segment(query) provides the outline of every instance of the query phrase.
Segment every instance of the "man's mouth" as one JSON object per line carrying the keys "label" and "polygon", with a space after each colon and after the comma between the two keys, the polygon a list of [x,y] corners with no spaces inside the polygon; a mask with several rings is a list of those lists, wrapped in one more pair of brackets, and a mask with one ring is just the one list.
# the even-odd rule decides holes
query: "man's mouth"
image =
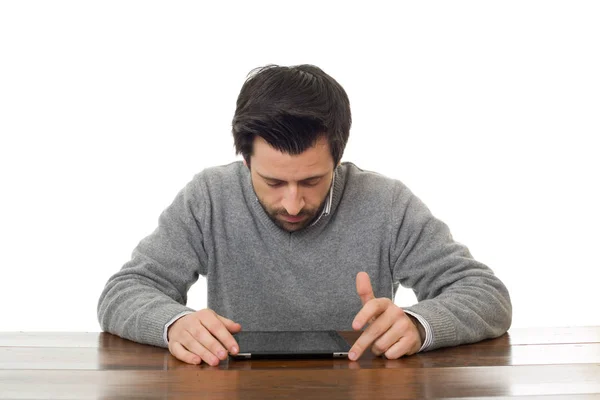
{"label": "man's mouth", "polygon": [[305,216],[288,216],[280,215],[281,219],[289,223],[297,223],[303,221],[305,218]]}

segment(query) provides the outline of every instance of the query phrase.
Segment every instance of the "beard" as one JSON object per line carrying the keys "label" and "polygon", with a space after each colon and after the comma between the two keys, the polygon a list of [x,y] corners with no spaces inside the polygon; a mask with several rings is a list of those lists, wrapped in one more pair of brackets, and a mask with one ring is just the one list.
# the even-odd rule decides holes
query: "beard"
{"label": "beard", "polygon": [[[292,232],[300,230],[310,225],[322,211],[325,204],[325,200],[323,200],[320,206],[312,208],[304,208],[296,215],[292,216],[283,208],[274,208],[268,207],[260,198],[259,201],[261,205],[271,219],[278,227],[291,233]],[[282,219],[282,217],[302,217],[303,219],[298,222],[290,222]]]}

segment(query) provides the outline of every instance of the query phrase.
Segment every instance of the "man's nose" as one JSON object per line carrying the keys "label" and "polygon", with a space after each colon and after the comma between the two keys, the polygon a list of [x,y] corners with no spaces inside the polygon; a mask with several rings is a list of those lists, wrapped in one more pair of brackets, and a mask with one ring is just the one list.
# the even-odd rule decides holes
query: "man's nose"
{"label": "man's nose", "polygon": [[299,190],[297,186],[292,186],[287,189],[286,193],[282,202],[283,207],[284,207],[289,215],[295,216],[301,211],[305,204],[303,197]]}

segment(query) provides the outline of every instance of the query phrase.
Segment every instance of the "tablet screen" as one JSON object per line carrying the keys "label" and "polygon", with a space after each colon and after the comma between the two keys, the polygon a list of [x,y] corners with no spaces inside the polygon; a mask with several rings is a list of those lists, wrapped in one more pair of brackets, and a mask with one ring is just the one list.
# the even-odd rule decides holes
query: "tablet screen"
{"label": "tablet screen", "polygon": [[348,352],[350,348],[349,344],[335,331],[243,331],[233,335],[239,345],[240,353],[265,354],[330,354],[344,352]]}

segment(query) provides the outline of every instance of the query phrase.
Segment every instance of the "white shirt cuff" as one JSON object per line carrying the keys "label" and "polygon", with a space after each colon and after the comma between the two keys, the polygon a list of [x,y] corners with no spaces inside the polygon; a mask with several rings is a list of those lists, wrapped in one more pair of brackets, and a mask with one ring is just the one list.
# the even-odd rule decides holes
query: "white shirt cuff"
{"label": "white shirt cuff", "polygon": [[179,314],[178,314],[174,317],[168,322],[165,325],[163,333],[163,337],[164,341],[168,348],[168,329],[175,321],[184,316],[193,313],[192,311],[185,311]]}
{"label": "white shirt cuff", "polygon": [[409,314],[417,319],[425,329],[425,337],[422,345],[418,352],[424,351],[432,344],[433,340],[433,333],[431,328],[428,322],[420,315],[408,310],[402,310],[406,313]]}

